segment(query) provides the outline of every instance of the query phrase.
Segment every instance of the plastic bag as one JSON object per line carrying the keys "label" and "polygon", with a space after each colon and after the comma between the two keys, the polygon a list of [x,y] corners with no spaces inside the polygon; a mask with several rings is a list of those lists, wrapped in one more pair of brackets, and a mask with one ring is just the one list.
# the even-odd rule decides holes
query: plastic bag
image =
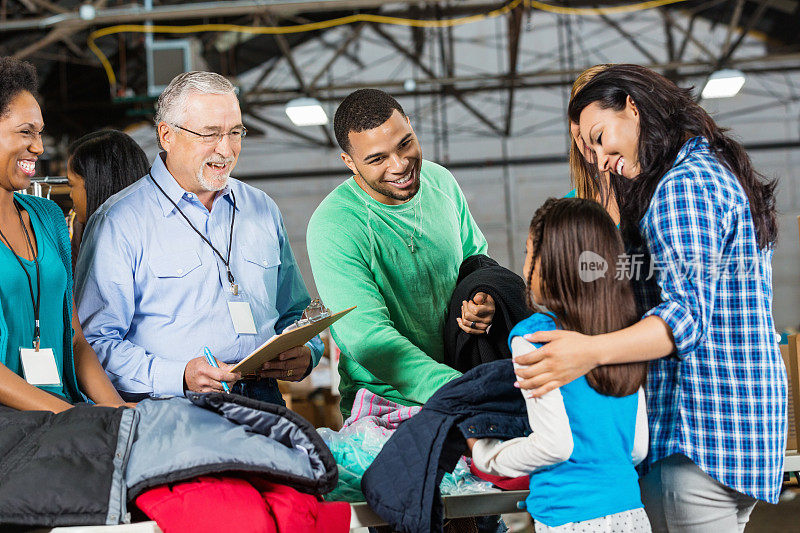
{"label": "plastic bag", "polygon": [[[330,449],[337,462],[339,478],[336,488],[324,497],[328,501],[365,502],[361,489],[361,478],[394,431],[368,424],[360,424],[356,422],[344,430],[337,432],[324,427],[317,430]],[[442,495],[468,494],[499,491],[490,484],[473,475],[466,460],[462,457],[458,462],[453,472],[445,475],[440,486]]]}

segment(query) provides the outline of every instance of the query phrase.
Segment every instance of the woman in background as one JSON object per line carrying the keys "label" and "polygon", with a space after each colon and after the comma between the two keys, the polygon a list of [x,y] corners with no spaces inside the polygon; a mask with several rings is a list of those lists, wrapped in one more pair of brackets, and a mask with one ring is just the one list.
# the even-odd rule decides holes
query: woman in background
{"label": "woman in background", "polygon": [[[574,188],[566,197],[574,197],[594,200],[599,202],[608,212],[615,224],[619,225],[620,220],[619,209],[610,183],[611,175],[607,172],[598,172],[595,166],[588,163],[587,158],[586,148],[580,136],[578,124],[568,120],[571,141],[569,155],[570,180]],[[571,91],[571,99],[596,75],[611,66],[607,64],[599,64],[585,70],[576,78]]]}
{"label": "woman in background", "polygon": [[67,167],[67,174],[75,219],[72,242],[73,254],[73,262],[79,248],[83,229],[88,219],[107,199],[147,174],[149,166],[145,153],[131,137],[121,131],[113,130],[103,130],[84,135],[70,146]]}

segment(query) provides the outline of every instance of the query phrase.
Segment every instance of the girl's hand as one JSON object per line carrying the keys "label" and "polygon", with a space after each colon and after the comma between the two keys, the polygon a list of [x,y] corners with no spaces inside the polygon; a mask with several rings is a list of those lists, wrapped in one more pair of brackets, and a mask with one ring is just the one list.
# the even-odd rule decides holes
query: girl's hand
{"label": "girl's hand", "polygon": [[553,330],[524,335],[525,340],[538,344],[544,344],[541,348],[514,358],[514,362],[526,366],[515,370],[517,377],[517,385],[523,389],[531,390],[534,397],[539,397],[584,375],[599,365],[596,353],[598,343],[594,337],[567,330]]}

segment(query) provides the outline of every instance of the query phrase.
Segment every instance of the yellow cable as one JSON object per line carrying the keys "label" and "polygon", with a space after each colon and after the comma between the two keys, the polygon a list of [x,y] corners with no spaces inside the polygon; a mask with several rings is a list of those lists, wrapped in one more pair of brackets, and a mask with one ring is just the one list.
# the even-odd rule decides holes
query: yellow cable
{"label": "yellow cable", "polygon": [[288,26],[246,26],[230,24],[209,24],[178,26],[154,25],[120,25],[108,27],[90,33],[87,40],[88,47],[99,59],[107,75],[109,82],[112,87],[116,84],[116,77],[113,68],[105,55],[95,44],[97,38],[119,33],[156,33],[179,34],[207,32],[231,32],[249,34],[292,34],[320,30],[360,22],[364,22],[422,28],[441,28],[458,26],[504,15],[521,5],[548,12],[560,14],[587,15],[597,15],[639,11],[670,4],[685,2],[689,0],[652,0],[641,3],[609,8],[569,8],[554,6],[534,0],[513,0],[504,6],[487,13],[445,20],[417,20],[361,13],[324,21]]}
{"label": "yellow cable", "polygon": [[640,3],[606,8],[575,8],[561,7],[548,4],[535,0],[525,0],[525,5],[542,11],[558,14],[586,16],[615,14],[641,11],[672,4],[684,2],[688,0],[652,0]]}

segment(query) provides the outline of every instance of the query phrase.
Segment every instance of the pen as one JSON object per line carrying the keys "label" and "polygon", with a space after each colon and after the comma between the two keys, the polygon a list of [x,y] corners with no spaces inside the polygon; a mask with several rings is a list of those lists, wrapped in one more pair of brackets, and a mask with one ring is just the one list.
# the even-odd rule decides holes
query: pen
{"label": "pen", "polygon": [[[204,355],[208,363],[215,368],[219,368],[218,364],[215,358],[208,347],[204,347]],[[226,393],[230,393],[230,389],[226,381],[222,381],[222,385]]]}

